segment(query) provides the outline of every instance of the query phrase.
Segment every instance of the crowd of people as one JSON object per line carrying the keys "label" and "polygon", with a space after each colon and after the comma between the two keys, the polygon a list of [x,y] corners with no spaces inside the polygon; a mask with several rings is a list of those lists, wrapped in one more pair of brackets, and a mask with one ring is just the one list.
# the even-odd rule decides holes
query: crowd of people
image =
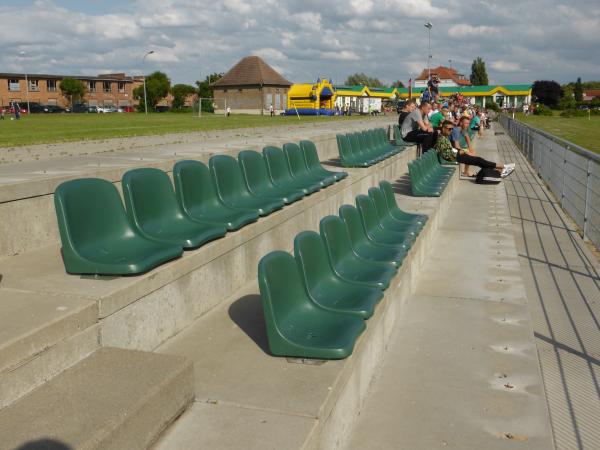
{"label": "crowd of people", "polygon": [[486,160],[476,155],[473,139],[476,135],[481,137],[484,129],[491,127],[487,110],[472,104],[470,100],[459,94],[454,95],[446,99],[440,97],[435,75],[429,81],[427,89],[423,91],[418,104],[416,99],[410,99],[406,101],[399,115],[399,125],[403,139],[408,142],[418,143],[423,153],[433,148],[445,160],[451,162],[457,162],[464,165],[462,172],[463,177],[474,178],[475,174],[471,173],[470,166],[476,166],[483,169],[496,171],[500,177],[506,177],[515,169],[514,164],[502,164]]}

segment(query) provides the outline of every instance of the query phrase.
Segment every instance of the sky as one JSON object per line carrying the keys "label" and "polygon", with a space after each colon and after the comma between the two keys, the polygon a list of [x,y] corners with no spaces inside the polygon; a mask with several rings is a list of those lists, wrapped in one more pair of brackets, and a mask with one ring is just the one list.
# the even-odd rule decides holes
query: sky
{"label": "sky", "polygon": [[[432,67],[440,65],[451,66],[468,76],[473,58],[483,57],[491,84],[526,83],[539,79],[551,79],[564,83],[580,77],[584,80],[600,80],[600,0],[481,1],[477,0],[304,0],[300,2],[291,0],[140,0],[136,1],[0,0],[0,72],[41,73],[68,75],[93,75],[120,71],[133,75],[159,70],[166,72],[174,83],[192,83],[214,72],[225,72],[244,56],[259,55],[292,82],[309,82],[325,76],[340,85],[351,73],[363,72],[388,84],[396,80],[406,82],[427,67],[428,35],[423,23],[430,21],[433,25],[431,36]],[[155,51],[144,60],[147,51]]]}

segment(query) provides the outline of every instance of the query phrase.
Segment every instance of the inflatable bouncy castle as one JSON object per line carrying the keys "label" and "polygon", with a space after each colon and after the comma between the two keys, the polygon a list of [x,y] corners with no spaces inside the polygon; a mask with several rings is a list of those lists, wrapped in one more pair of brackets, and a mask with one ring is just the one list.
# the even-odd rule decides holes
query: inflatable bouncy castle
{"label": "inflatable bouncy castle", "polygon": [[336,93],[332,83],[326,79],[317,79],[317,82],[313,84],[308,83],[298,84],[293,84],[288,93],[288,102],[286,115],[334,115]]}

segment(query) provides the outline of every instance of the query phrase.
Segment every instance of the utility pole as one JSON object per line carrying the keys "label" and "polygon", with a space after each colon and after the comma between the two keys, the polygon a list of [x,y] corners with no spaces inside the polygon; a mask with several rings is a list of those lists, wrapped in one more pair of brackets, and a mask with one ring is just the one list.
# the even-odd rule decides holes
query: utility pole
{"label": "utility pole", "polygon": [[[30,114],[30,109],[29,94],[28,75],[26,71],[25,73],[26,90],[26,94],[27,110],[29,116]],[[26,52],[24,51],[19,52],[20,56],[24,57],[26,56]]]}
{"label": "utility pole", "polygon": [[[146,77],[144,72],[143,77],[143,83],[144,99],[145,113],[147,116],[148,112],[147,100],[146,81]],[[144,56],[142,60],[142,66],[144,66],[145,60],[147,56],[154,53],[154,51],[152,50],[147,52]]]}
{"label": "utility pole", "polygon": [[432,58],[431,49],[431,30],[433,26],[431,22],[427,22],[423,25],[428,29],[428,51],[429,49],[428,56],[428,60],[427,64],[428,72],[428,77],[430,80],[431,76],[431,70],[430,63]]}

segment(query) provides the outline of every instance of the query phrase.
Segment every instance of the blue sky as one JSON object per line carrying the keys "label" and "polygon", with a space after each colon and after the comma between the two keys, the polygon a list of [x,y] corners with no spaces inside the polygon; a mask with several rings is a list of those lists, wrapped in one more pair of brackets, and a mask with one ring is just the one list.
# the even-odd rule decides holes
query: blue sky
{"label": "blue sky", "polygon": [[[293,1],[289,0],[178,0],[94,1],[54,0],[19,1],[1,0],[0,6],[0,71],[92,75],[105,72],[122,72],[138,74],[155,70],[165,71],[174,82],[192,83],[212,72],[226,71],[243,56],[256,53],[294,82],[310,81],[322,75],[341,83],[350,74],[361,71],[387,82],[414,77],[427,64],[427,35],[423,23],[433,22],[432,43],[433,65],[452,65],[468,76],[472,60],[479,55],[485,60],[491,83],[529,82],[538,79],[554,79],[561,82],[571,81],[580,76],[585,80],[600,78],[600,3],[596,0],[539,0],[535,2],[479,0],[318,0]],[[142,56],[149,50],[156,52],[142,64]]]}

